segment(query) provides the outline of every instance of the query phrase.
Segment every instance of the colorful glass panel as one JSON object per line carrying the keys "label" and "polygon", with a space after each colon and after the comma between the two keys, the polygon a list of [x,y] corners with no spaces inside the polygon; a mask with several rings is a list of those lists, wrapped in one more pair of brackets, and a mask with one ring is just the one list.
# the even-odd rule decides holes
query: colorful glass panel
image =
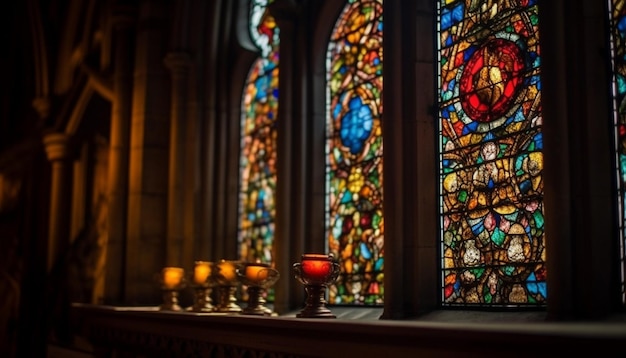
{"label": "colorful glass panel", "polygon": [[278,106],[278,94],[279,30],[267,7],[269,0],[253,0],[250,9],[250,35],[260,51],[260,56],[253,64],[246,81],[242,100],[240,172],[239,205],[239,224],[238,239],[240,259],[246,261],[272,263],[273,259],[272,248],[274,234],[275,206],[274,196],[276,184],[276,130],[275,126]]}
{"label": "colorful glass panel", "polygon": [[619,171],[618,178],[620,211],[620,244],[621,278],[622,284],[621,288],[622,302],[626,304],[626,279],[625,275],[626,265],[625,257],[626,257],[626,221],[626,139],[626,1],[622,0],[610,0],[611,43],[613,58],[613,79],[614,117],[614,121],[616,128],[617,146],[617,158]]}
{"label": "colorful glass panel", "polygon": [[341,273],[337,281],[329,290],[329,304],[379,305],[383,303],[384,228],[383,213],[383,173],[381,121],[382,107],[383,9],[381,0],[349,0],[339,18],[330,38],[327,54],[327,144],[326,150],[327,170],[327,222],[328,249],[341,264]]}
{"label": "colorful glass panel", "polygon": [[537,0],[512,1],[500,0],[438,0],[438,37],[440,152],[442,302],[444,306],[541,306],[546,304],[546,280],[543,203],[540,56]]}

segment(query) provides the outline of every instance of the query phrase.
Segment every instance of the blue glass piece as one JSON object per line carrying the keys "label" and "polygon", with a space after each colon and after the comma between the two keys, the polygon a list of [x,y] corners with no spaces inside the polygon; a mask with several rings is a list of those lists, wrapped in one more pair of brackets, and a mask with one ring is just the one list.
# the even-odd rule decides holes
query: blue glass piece
{"label": "blue glass piece", "polygon": [[440,19],[440,26],[441,30],[445,30],[458,23],[464,18],[464,5],[465,4],[461,3],[451,9],[443,9]]}
{"label": "blue glass piece", "polygon": [[467,128],[467,133],[465,133],[466,131],[464,130],[464,134],[468,134],[470,132],[476,132],[476,131],[478,127],[478,122],[474,122],[474,121],[465,126],[466,130]]}
{"label": "blue glass piece", "polygon": [[530,84],[536,84],[540,82],[540,77],[539,75],[535,75],[530,77]]}
{"label": "blue glass piece", "polygon": [[263,66],[262,68],[264,73],[268,74],[272,72],[277,66],[273,61],[269,61],[265,59],[262,60]]}
{"label": "blue glass piece", "polygon": [[362,99],[357,97],[350,100],[349,105],[350,110],[346,114],[341,120],[340,137],[344,145],[349,148],[352,154],[357,154],[362,150],[365,140],[370,136],[373,123],[372,113],[369,107],[363,104]]}
{"label": "blue glass piece", "polygon": [[617,83],[617,90],[619,95],[623,95],[626,94],[626,78],[622,75],[618,74],[616,75]]}
{"label": "blue glass piece", "polygon": [[341,114],[342,108],[343,108],[339,102],[338,104],[336,104],[333,110],[333,118],[338,118]]}
{"label": "blue glass piece", "polygon": [[445,9],[444,9],[440,17],[440,29],[442,30],[446,30],[452,26],[452,15],[449,10]]}
{"label": "blue glass piece", "polygon": [[447,89],[452,91],[455,88],[456,84],[456,78],[455,80],[454,78],[450,80],[448,84]]}
{"label": "blue glass piece", "polygon": [[617,28],[622,38],[626,38],[626,16],[621,16],[623,17],[619,18],[617,25]]}
{"label": "blue glass piece", "polygon": [[457,278],[455,282],[453,288],[454,286],[454,291],[458,291],[461,287],[461,282],[459,278],[459,275],[457,275]]}
{"label": "blue glass piece", "polygon": [[483,221],[479,221],[479,222],[473,225],[472,226],[472,232],[476,235],[477,235],[484,231],[484,223]]}
{"label": "blue glass piece", "polygon": [[362,242],[359,244],[360,248],[361,255],[364,259],[368,260],[372,258],[372,255],[366,243]]}
{"label": "blue glass piece", "polygon": [[447,109],[448,108],[443,108],[441,111],[441,116],[446,119],[449,119],[449,113]]}
{"label": "blue glass piece", "polygon": [[381,257],[379,257],[376,261],[374,265],[374,270],[377,271],[382,271],[384,264],[384,259]]}
{"label": "blue glass piece", "polygon": [[453,41],[452,36],[448,36],[445,41],[445,45],[446,47],[452,45],[453,43]]}
{"label": "blue glass piece", "polygon": [[333,236],[337,238],[340,237],[341,233],[342,233],[343,221],[343,217],[339,215],[336,215],[335,218],[336,218],[335,223],[332,229]]}
{"label": "blue glass piece", "polygon": [[522,107],[520,107],[515,113],[513,117],[514,118],[514,122],[521,122],[526,120],[526,117],[523,112]]}
{"label": "blue glass piece", "polygon": [[263,76],[258,78],[255,82],[255,86],[257,90],[257,92],[255,98],[257,100],[262,100],[266,98],[267,94],[266,89],[268,88],[268,84],[267,77]]}
{"label": "blue glass piece", "polygon": [[537,284],[537,280],[535,275],[534,273],[530,273],[530,274],[526,280],[527,284],[527,288],[530,293],[535,295],[535,294],[539,293],[539,288]]}
{"label": "blue glass piece", "polygon": [[352,192],[348,190],[346,190],[343,194],[343,195],[340,202],[343,204],[352,202],[353,196]]}
{"label": "blue glass piece", "polygon": [[523,162],[526,157],[526,155],[520,155],[516,160],[515,165],[515,169],[516,171],[521,170],[521,169],[523,166]]}
{"label": "blue glass piece", "polygon": [[547,297],[547,283],[545,282],[538,282],[537,285],[539,292],[543,297]]}
{"label": "blue glass piece", "polygon": [[537,133],[534,138],[535,145],[537,150],[539,151],[539,150],[543,149],[543,138],[542,133]]}
{"label": "blue glass piece", "polygon": [[452,16],[455,24],[463,20],[465,15],[465,12],[464,3],[460,2],[456,7],[452,9]]}
{"label": "blue glass piece", "polygon": [[529,192],[532,187],[532,182],[531,184],[530,180],[523,180],[519,185],[519,186],[521,193],[525,194]]}
{"label": "blue glass piece", "polygon": [[471,46],[466,49],[465,49],[463,53],[464,61],[468,61],[472,55],[473,55],[476,50],[476,46]]}

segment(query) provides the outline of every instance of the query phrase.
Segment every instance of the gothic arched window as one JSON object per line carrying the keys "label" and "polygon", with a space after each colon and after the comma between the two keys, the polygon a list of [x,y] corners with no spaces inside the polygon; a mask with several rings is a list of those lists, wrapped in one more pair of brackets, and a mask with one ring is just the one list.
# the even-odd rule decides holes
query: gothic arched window
{"label": "gothic arched window", "polygon": [[511,1],[484,0],[479,1],[439,0],[438,31],[440,151],[440,198],[442,281],[442,305],[447,306],[543,306],[546,302],[546,282],[543,201],[543,179],[541,90],[537,0]]}
{"label": "gothic arched window", "polygon": [[243,261],[269,263],[273,262],[272,245],[274,236],[276,171],[276,121],[278,105],[278,66],[279,30],[267,7],[271,0],[253,0],[250,5],[249,20],[249,31],[254,43],[258,48],[260,55],[253,64],[248,74],[242,99],[241,138],[239,205],[238,235],[239,257]]}
{"label": "gothic arched window", "polygon": [[359,304],[374,305],[383,303],[384,225],[382,208],[383,202],[383,170],[381,121],[382,109],[383,9],[382,0],[349,0],[336,23],[331,35],[327,51],[327,115],[326,148],[326,223],[328,251],[340,261],[341,273],[337,281],[329,290],[329,302],[333,304]]}
{"label": "gothic arched window", "polygon": [[611,43],[613,58],[613,82],[612,87],[614,107],[614,120],[617,145],[617,156],[619,197],[618,200],[620,206],[619,210],[620,222],[620,256],[622,267],[621,271],[622,293],[622,302],[626,302],[626,288],[625,279],[626,264],[625,260],[626,254],[626,217],[626,126],[626,5],[624,1],[620,0],[611,0],[610,22],[611,26]]}

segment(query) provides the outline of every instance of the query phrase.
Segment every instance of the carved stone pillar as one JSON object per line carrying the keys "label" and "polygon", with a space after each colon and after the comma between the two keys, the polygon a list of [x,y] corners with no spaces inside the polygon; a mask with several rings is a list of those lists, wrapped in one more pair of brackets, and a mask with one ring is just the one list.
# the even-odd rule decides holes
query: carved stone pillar
{"label": "carved stone pillar", "polygon": [[140,1],[137,24],[136,45],[133,49],[135,54],[133,77],[131,130],[130,136],[127,229],[125,260],[125,270],[124,295],[125,303],[142,304],[160,302],[161,294],[153,276],[160,271],[165,263],[167,199],[167,182],[168,170],[166,165],[168,156],[170,99],[168,72],[162,60],[166,54],[171,3],[158,1]]}
{"label": "carved stone pillar", "polygon": [[104,302],[109,304],[120,303],[123,299],[123,290],[124,274],[122,262],[125,252],[127,222],[129,167],[130,130],[132,99],[132,76],[133,68],[135,9],[129,6],[118,6],[115,10],[113,32],[115,47],[113,51],[114,82],[113,86],[114,98],[112,106],[110,137],[108,185],[108,230],[107,255],[110,259],[106,267]]}
{"label": "carved stone pillar", "polygon": [[[297,156],[303,153],[304,138],[297,136],[297,130],[301,124],[294,123],[303,120],[303,116],[298,113],[302,106],[301,83],[294,79],[302,77],[294,75],[297,71],[296,60],[298,48],[298,32],[302,30],[298,25],[298,20],[300,5],[290,0],[277,0],[269,6],[270,11],[276,20],[280,31],[280,62],[279,83],[280,93],[277,120],[277,173],[275,233],[274,244],[277,270],[289,277],[292,270],[292,264],[298,260],[303,252],[303,241],[301,216],[304,212],[303,205],[304,201],[292,193],[298,191],[302,192],[302,163],[306,162]],[[279,280],[275,286],[276,293],[275,308],[276,312],[281,313],[294,309],[293,305],[303,301],[302,287],[293,280]]]}
{"label": "carved stone pillar", "polygon": [[187,209],[186,196],[186,191],[190,190],[187,180],[187,174],[193,162],[187,150],[188,144],[189,118],[187,118],[187,94],[190,59],[188,54],[183,52],[170,52],[165,59],[165,63],[171,73],[172,82],[171,103],[169,162],[167,220],[167,232],[166,265],[179,265],[189,264],[193,241],[193,237],[187,237],[185,216],[194,214]]}
{"label": "carved stone pillar", "polygon": [[603,317],[612,309],[619,294],[616,274],[611,277],[617,244],[616,201],[612,156],[614,140],[609,129],[612,116],[609,97],[610,74],[605,58],[609,53],[606,29],[607,14],[603,2],[554,0],[541,3],[539,14],[541,52],[541,78],[542,90],[544,158],[543,174],[545,183],[544,195],[547,265],[548,317],[556,320]]}
{"label": "carved stone pillar", "polygon": [[69,237],[71,213],[70,211],[71,197],[71,172],[72,164],[70,161],[70,138],[64,133],[51,133],[44,136],[43,141],[48,159],[52,165],[51,191],[49,221],[48,244],[47,251],[48,255],[46,265],[49,274],[54,266],[66,251],[69,245]]}

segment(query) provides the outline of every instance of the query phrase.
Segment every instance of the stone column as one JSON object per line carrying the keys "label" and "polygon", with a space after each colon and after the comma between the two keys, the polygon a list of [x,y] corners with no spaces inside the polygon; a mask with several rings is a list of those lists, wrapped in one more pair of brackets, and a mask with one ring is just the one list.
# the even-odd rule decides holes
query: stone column
{"label": "stone column", "polygon": [[[436,84],[437,74],[436,65],[437,49],[433,40],[437,35],[433,14],[437,11],[435,2],[428,0],[404,0],[402,7],[407,14],[404,20],[404,25],[411,24],[410,35],[403,39],[402,46],[406,50],[415,52],[415,57],[407,54],[403,66],[411,76],[406,76],[411,82],[410,91],[406,92],[407,84],[395,89],[404,94],[405,114],[404,146],[403,154],[414,169],[406,168],[405,181],[402,188],[411,194],[415,190],[415,204],[408,204],[413,200],[404,197],[401,208],[405,230],[401,235],[404,242],[404,252],[410,253],[412,259],[405,261],[404,269],[414,267],[412,273],[404,278],[405,292],[409,292],[411,299],[401,316],[410,317],[439,307],[438,295],[441,290],[440,279],[442,274],[439,268],[440,259],[439,246],[439,199],[436,188],[439,184],[438,169],[438,136],[433,134],[438,133],[438,115],[432,106],[438,102],[435,87],[427,84]],[[385,145],[385,164],[392,162],[399,153],[387,153]],[[396,296],[386,295],[385,299],[406,300],[406,296],[398,297],[396,292]],[[393,195],[387,191],[389,186],[385,186],[385,202]],[[389,242],[401,239],[397,236],[389,236]],[[394,215],[385,209],[385,218]],[[397,274],[399,268],[394,265],[393,274]],[[387,115],[383,114],[384,119],[391,119]],[[416,123],[412,123],[411,118],[415,118]],[[415,16],[416,20],[412,21],[411,16]],[[385,144],[391,141],[386,139]],[[396,166],[395,170],[401,169]]]}
{"label": "stone column", "polygon": [[167,219],[167,238],[166,265],[182,265],[188,263],[189,250],[183,249],[191,245],[194,237],[186,237],[185,222],[185,215],[191,214],[186,208],[186,190],[190,188],[186,176],[189,166],[193,163],[186,152],[188,137],[187,96],[189,66],[190,62],[189,55],[183,52],[170,52],[165,59],[165,63],[170,71],[172,80],[171,103],[169,161]]}
{"label": "stone column", "polygon": [[[297,7],[292,0],[278,0],[270,5],[270,12],[275,18],[280,29],[280,62],[279,83],[280,93],[277,119],[277,166],[276,210],[274,247],[276,260],[275,269],[289,277],[292,271],[292,264],[300,259],[298,253],[293,252],[295,247],[303,248],[297,242],[303,238],[297,236],[294,222],[297,218],[297,210],[295,206],[293,193],[296,189],[294,185],[294,156],[294,121],[298,120],[295,115],[300,99],[293,93],[296,89],[294,82],[296,47],[296,43],[298,27],[296,23]],[[276,312],[283,313],[294,308],[290,306],[303,301],[303,287],[293,280],[279,280],[275,285],[276,299],[274,304]]]}
{"label": "stone column", "polygon": [[[434,236],[415,237],[419,219],[417,194],[420,193],[417,175],[417,169],[428,168],[429,162],[424,161],[428,153],[424,153],[424,157],[417,158],[417,148],[425,150],[428,144],[434,148],[434,142],[425,140],[421,146],[422,138],[434,138],[434,132],[427,133],[432,127],[432,120],[428,113],[419,112],[420,126],[425,133],[418,137],[416,104],[423,110],[427,97],[418,98],[416,94],[417,83],[426,83],[430,89],[435,67],[427,62],[430,54],[420,53],[422,64],[416,62],[417,3],[412,0],[385,0],[383,4],[384,12],[384,31],[383,35],[384,57],[384,80],[382,126],[384,149],[383,173],[384,177],[385,255],[385,297],[383,317],[389,319],[404,318],[413,314],[418,296],[417,284],[425,285],[428,281],[418,282],[415,277],[420,271],[425,273],[436,254],[436,250],[432,250],[428,247]],[[424,173],[427,177],[421,178],[422,184],[434,189],[436,184],[432,178],[434,172]],[[432,15],[420,14],[420,19],[429,21]],[[413,258],[421,252],[425,260],[421,262]],[[419,69],[424,78],[418,78],[415,69]],[[422,71],[430,65],[430,73]],[[424,196],[421,200],[425,203],[429,201]],[[419,2],[421,7],[432,8]],[[424,289],[437,289],[434,287],[424,287]],[[425,40],[420,37],[420,45]],[[433,37],[432,31],[426,31]],[[426,254],[434,256],[429,259]],[[436,274],[433,269],[430,274]]]}
{"label": "stone column", "polygon": [[134,39],[135,9],[129,6],[125,7],[119,6],[114,9],[113,24],[113,34],[115,47],[113,51],[114,63],[113,85],[114,99],[112,105],[110,137],[108,187],[108,232],[107,251],[108,263],[106,267],[105,282],[104,302],[108,304],[122,303],[123,299],[124,267],[122,263],[125,255],[128,197],[130,131],[132,96],[132,78],[134,49]]}
{"label": "stone column", "polygon": [[617,275],[610,274],[619,270],[613,265],[618,237],[615,184],[613,165],[614,140],[611,135],[611,114],[608,97],[610,80],[606,58],[609,54],[606,27],[607,14],[603,2],[588,2],[580,0],[556,0],[541,3],[539,8],[542,58],[541,75],[542,87],[545,199],[548,312],[549,318],[557,320],[602,317],[612,308],[607,302],[616,302],[610,297],[619,295],[617,282],[612,282]]}
{"label": "stone column", "polygon": [[127,231],[125,262],[125,304],[152,304],[161,302],[161,294],[155,276],[165,266],[168,158],[170,98],[168,72],[163,62],[167,49],[170,6],[171,2],[151,1],[145,0],[140,2],[137,27],[132,99],[132,113],[129,158],[129,175]]}
{"label": "stone column", "polygon": [[70,160],[70,138],[64,133],[51,133],[44,136],[43,141],[48,159],[52,165],[52,176],[49,221],[47,269],[49,274],[67,250],[69,246],[70,221],[71,217],[70,207],[71,201],[71,172],[72,164]]}
{"label": "stone column", "polygon": [[216,229],[218,206],[218,195],[215,189],[219,181],[216,174],[218,169],[218,158],[219,154],[215,144],[220,137],[218,130],[218,123],[224,117],[219,112],[218,100],[222,92],[219,86],[221,69],[227,67],[225,63],[228,59],[218,49],[221,42],[220,37],[220,29],[226,21],[222,15],[222,8],[227,5],[222,1],[213,1],[209,2],[200,2],[205,6],[204,13],[209,14],[206,21],[212,25],[207,27],[205,44],[207,56],[203,61],[204,73],[198,80],[202,81],[203,95],[195,95],[198,102],[198,109],[202,114],[202,121],[198,135],[202,138],[198,162],[203,164],[198,167],[201,184],[199,194],[201,198],[199,204],[198,217],[203,218],[198,223],[199,240],[195,242],[195,251],[208,256],[212,261],[223,257],[219,249],[222,245],[217,245]]}

